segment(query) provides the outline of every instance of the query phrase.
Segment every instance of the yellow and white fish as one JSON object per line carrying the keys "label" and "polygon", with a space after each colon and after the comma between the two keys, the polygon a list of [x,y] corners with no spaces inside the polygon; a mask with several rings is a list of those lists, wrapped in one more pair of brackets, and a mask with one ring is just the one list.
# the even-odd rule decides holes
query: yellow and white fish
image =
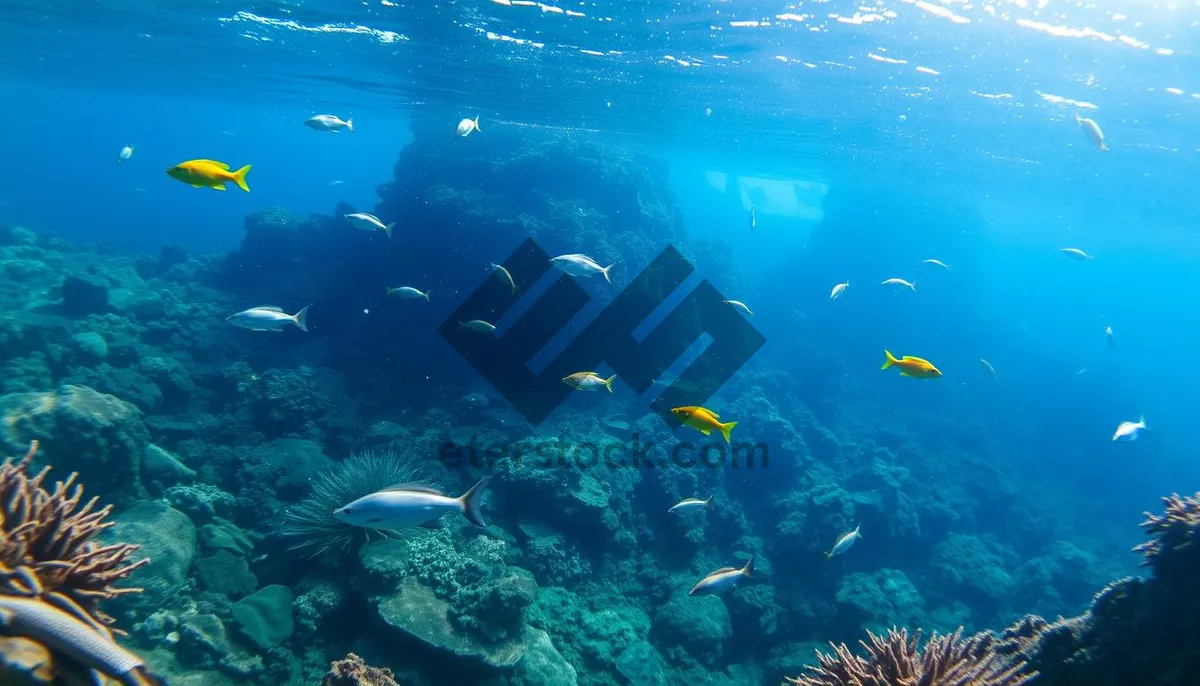
{"label": "yellow and white fish", "polygon": [[858,540],[862,538],[860,532],[861,522],[855,530],[842,534],[835,543],[831,551],[824,553],[827,559],[845,552]]}
{"label": "yellow and white fish", "polygon": [[689,595],[706,595],[716,593],[736,586],[744,579],[752,576],[754,559],[752,557],[742,568],[726,567],[715,570],[703,578],[689,591]]}
{"label": "yellow and white fish", "polygon": [[617,377],[615,374],[607,378],[602,377],[592,371],[584,371],[571,374],[563,378],[562,381],[569,386],[577,390],[586,391],[595,391],[605,387],[611,393],[613,393],[612,383]]}

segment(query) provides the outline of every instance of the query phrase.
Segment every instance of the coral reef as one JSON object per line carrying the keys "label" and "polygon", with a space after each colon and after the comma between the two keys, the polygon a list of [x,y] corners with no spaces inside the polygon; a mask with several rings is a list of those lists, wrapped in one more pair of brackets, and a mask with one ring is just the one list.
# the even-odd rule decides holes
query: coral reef
{"label": "coral reef", "polygon": [[952,635],[932,634],[922,648],[919,634],[910,637],[906,629],[891,629],[885,636],[868,632],[869,642],[861,642],[866,654],[858,657],[846,644],[835,645],[833,654],[818,653],[819,666],[809,667],[809,674],[787,680],[797,686],[894,686],[900,684],[919,684],[923,686],[1020,686],[1029,682],[1037,675],[1030,672],[1022,660],[997,652],[995,636],[987,632],[963,639],[960,630]]}
{"label": "coral reef", "polygon": [[344,659],[334,661],[330,666],[329,672],[321,682],[321,686],[399,686],[391,671],[385,668],[377,668],[366,665],[362,658],[353,653],[349,653]]}

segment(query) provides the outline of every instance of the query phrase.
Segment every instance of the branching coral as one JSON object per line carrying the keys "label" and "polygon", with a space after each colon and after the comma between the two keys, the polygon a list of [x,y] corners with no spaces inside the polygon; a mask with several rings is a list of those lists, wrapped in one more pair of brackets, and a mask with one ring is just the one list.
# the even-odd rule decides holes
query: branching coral
{"label": "branching coral", "polygon": [[112,506],[96,509],[96,496],[82,504],[83,488],[76,482],[77,474],[73,473],[49,490],[44,486],[50,467],[46,467],[32,477],[26,472],[39,446],[35,440],[26,455],[19,461],[7,460],[0,467],[0,595],[38,597],[80,618],[95,623],[111,624],[113,620],[99,610],[99,601],[122,594],[141,592],[141,588],[113,586],[150,560],[129,561],[138,546],[121,542],[101,547],[94,542],[95,537],[114,523],[106,521]]}
{"label": "branching coral", "polygon": [[365,664],[362,658],[354,653],[349,653],[346,658],[333,662],[330,666],[330,670],[322,682],[322,686],[399,686],[390,669],[371,667]]}
{"label": "branching coral", "polygon": [[333,511],[361,497],[395,484],[421,481],[420,470],[407,455],[399,455],[393,452],[378,453],[370,451],[353,456],[314,480],[311,495],[286,511],[282,534],[297,541],[290,547],[306,557],[315,557],[334,550],[346,551],[374,534],[385,535],[389,533],[354,526],[332,517]]}
{"label": "branching coral", "polygon": [[1142,553],[1145,558],[1143,564],[1147,566],[1156,566],[1163,555],[1190,546],[1200,535],[1200,492],[1192,497],[1181,497],[1178,493],[1164,498],[1165,512],[1161,517],[1148,512],[1144,513],[1146,519],[1141,525],[1152,536],[1151,540],[1135,546],[1134,551]]}
{"label": "branching coral", "polygon": [[885,637],[868,632],[870,643],[859,641],[866,651],[866,657],[857,656],[846,644],[833,645],[833,654],[817,653],[819,666],[808,667],[809,674],[787,681],[798,686],[973,686],[1018,686],[1028,683],[1036,676],[1021,659],[999,653],[995,636],[985,632],[963,640],[961,627],[952,635],[933,634],[922,650],[919,633],[910,638],[906,629],[890,629]]}

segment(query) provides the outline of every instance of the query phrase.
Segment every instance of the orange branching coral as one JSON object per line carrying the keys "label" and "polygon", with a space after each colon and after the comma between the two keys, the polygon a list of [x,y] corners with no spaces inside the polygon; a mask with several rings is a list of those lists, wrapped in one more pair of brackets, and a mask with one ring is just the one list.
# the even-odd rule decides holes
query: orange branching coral
{"label": "orange branching coral", "polygon": [[859,641],[866,652],[866,657],[857,656],[846,644],[832,644],[833,654],[816,653],[820,665],[808,667],[808,674],[787,681],[798,686],[1018,686],[1030,682],[1035,675],[1020,658],[997,653],[995,636],[987,632],[963,639],[961,626],[952,636],[933,634],[922,650],[919,632],[910,638],[906,629],[890,629],[885,637],[868,631],[869,643]]}
{"label": "orange branching coral", "polygon": [[1164,498],[1165,512],[1161,517],[1148,512],[1143,513],[1146,519],[1141,525],[1152,536],[1151,540],[1135,546],[1134,551],[1143,553],[1144,558],[1143,565],[1150,566],[1156,564],[1164,553],[1189,546],[1200,534],[1200,492],[1192,497],[1181,497],[1178,493]]}
{"label": "orange branching coral", "polygon": [[50,466],[30,477],[27,470],[39,446],[35,440],[22,460],[0,463],[0,595],[37,597],[92,623],[111,624],[113,620],[100,611],[98,602],[116,595],[140,592],[138,587],[117,588],[113,585],[150,560],[129,561],[137,546],[123,543],[101,546],[94,542],[96,535],[113,525],[107,519],[112,506],[96,509],[97,497],[82,503],[83,490],[74,472],[49,490],[44,485]]}

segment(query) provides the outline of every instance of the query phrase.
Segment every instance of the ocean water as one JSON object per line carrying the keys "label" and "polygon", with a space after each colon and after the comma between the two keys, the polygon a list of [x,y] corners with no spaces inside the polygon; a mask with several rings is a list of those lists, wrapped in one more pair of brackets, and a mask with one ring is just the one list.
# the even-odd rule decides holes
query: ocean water
{"label": "ocean water", "polygon": [[[416,684],[776,683],[812,661],[813,649],[896,624],[937,631],[1000,629],[1024,613],[1077,615],[1108,580],[1139,572],[1140,513],[1200,482],[1195,411],[1200,196],[1193,189],[1200,142],[1200,9],[1183,2],[1003,0],[533,2],[520,0],[285,2],[7,0],[0,9],[0,99],[8,105],[0,145],[10,171],[0,189],[0,224],[62,241],[4,238],[5,321],[63,316],[54,333],[0,337],[5,412],[18,414],[16,395],[84,385],[137,407],[140,441],[165,448],[195,473],[186,487],[143,474],[144,488],[100,486],[119,518],[140,500],[169,503],[202,533],[171,581],[184,590],[158,614],[132,603],[113,613],[153,670],[186,683],[319,683],[328,663],[352,651]],[[478,310],[543,370],[670,243],[697,270],[659,312],[672,309],[702,280],[751,309],[737,344],[753,352],[695,402],[738,424],[733,437],[768,448],[763,468],[564,469],[445,463],[444,449],[474,436],[506,446],[564,436],[571,443],[712,440],[666,419],[653,400],[709,343],[689,345],[686,316],[660,332],[689,351],[665,373],[636,381],[601,353],[596,371],[619,376],[612,393],[571,393],[536,421],[479,364],[493,355],[453,325],[478,289],[497,287],[487,265],[508,259],[528,237],[548,254],[590,253],[614,277],[574,277],[591,303],[580,314],[547,294],[553,278],[514,272],[519,303]],[[452,497],[488,475],[485,535],[453,511],[440,531],[407,532],[399,548],[351,546],[335,561],[298,554],[284,518],[354,454],[391,449]],[[191,158],[251,166],[250,193],[190,188],[164,172]],[[226,324],[228,314],[267,303],[293,314],[309,303],[309,331],[249,332]],[[60,282],[79,273],[104,283],[114,303],[153,300],[159,305],[70,311]],[[277,586],[287,593],[263,623],[296,626],[267,648],[238,602]],[[755,578],[712,599],[686,595],[711,570],[755,559]],[[928,359],[942,376],[918,380],[879,370],[885,351]],[[401,608],[440,604],[451,637],[400,623]],[[351,229],[338,214],[372,212],[397,225],[393,239]],[[221,651],[205,653],[189,637],[211,615],[230,636]],[[321,112],[354,119],[354,132],[318,133],[302,123]],[[827,563],[820,553],[861,523],[863,539]],[[680,498],[717,496],[702,514],[666,514]],[[1119,423],[1145,417],[1146,427],[1134,442],[1112,440]],[[106,355],[76,353],[80,334],[100,334]],[[152,267],[166,245],[183,247],[192,260]],[[387,296],[385,286],[425,289],[428,303]],[[251,547],[212,545],[214,521]],[[1076,114],[1099,124],[1107,150],[1084,135]],[[207,510],[171,488],[210,489]],[[457,123],[479,116],[479,131],[455,137]],[[488,654],[517,644],[525,663]],[[914,290],[880,283],[896,276],[916,283]]]}

